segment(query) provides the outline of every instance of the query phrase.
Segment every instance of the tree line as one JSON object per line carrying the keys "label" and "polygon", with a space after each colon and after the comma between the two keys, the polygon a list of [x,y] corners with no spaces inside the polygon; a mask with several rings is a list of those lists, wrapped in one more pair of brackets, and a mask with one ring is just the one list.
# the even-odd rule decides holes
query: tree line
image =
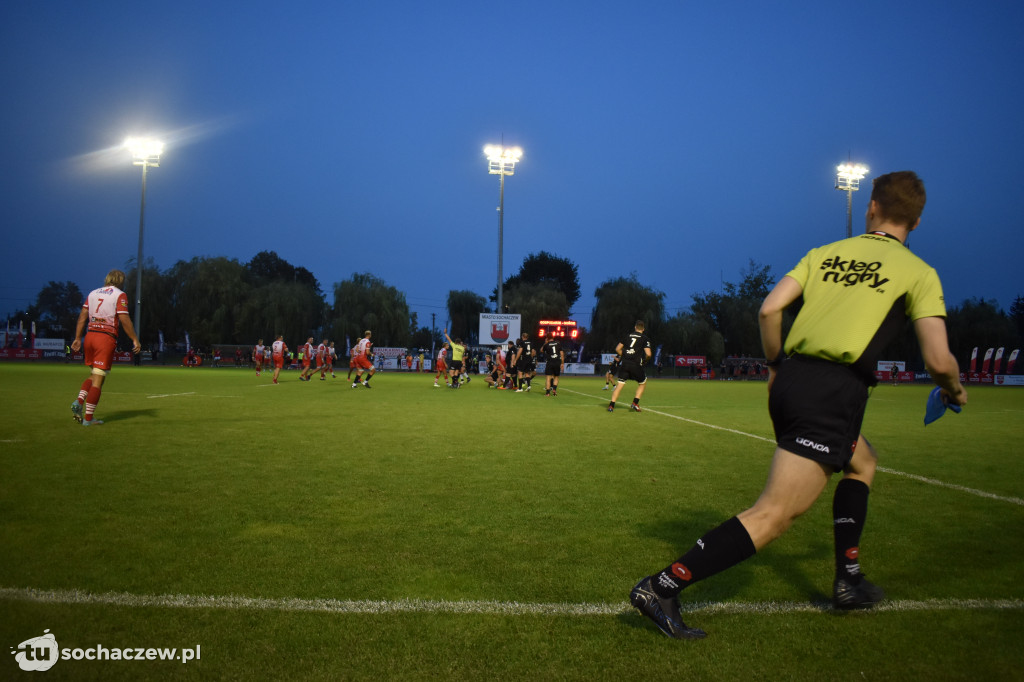
{"label": "tree line", "polygon": [[[288,340],[326,337],[340,342],[361,337],[364,329],[373,329],[376,345],[427,349],[441,343],[440,329],[423,326],[407,304],[404,294],[371,273],[357,273],[331,287],[330,302],[310,270],[290,264],[272,251],[262,251],[245,263],[222,257],[200,257],[178,262],[162,272],[150,258],[143,266],[143,299],[141,320],[137,321],[144,347],[155,347],[161,332],[169,344],[183,340],[187,331],[193,345],[250,344],[260,337],[268,341],[280,334]],[[668,354],[705,355],[715,365],[725,356],[762,356],[757,316],[759,306],[776,281],[770,267],[751,260],[736,282],[724,282],[719,290],[693,293],[691,306],[669,315],[664,306],[665,293],[643,284],[636,273],[604,280],[596,287],[590,329],[582,329],[579,341],[593,353],[612,350],[638,319],[644,321],[648,336]],[[522,315],[522,330],[533,330],[544,319],[568,319],[581,294],[577,265],[565,258],[543,251],[527,256],[517,272],[503,282],[503,311]],[[1016,297],[1008,314],[994,301],[972,298],[946,311],[951,349],[965,368],[974,346],[1020,348],[1024,339],[1024,297]],[[13,323],[36,321],[39,335],[71,340],[84,295],[76,283],[51,281],[41,290],[34,304],[12,316]],[[488,298],[469,290],[450,290],[446,304],[450,335],[476,343],[480,313],[495,311],[497,289]],[[921,356],[909,323],[906,331],[885,352],[885,358],[915,361]],[[130,268],[125,286],[130,302],[135,300],[136,271]],[[787,310],[787,325],[797,311]]]}

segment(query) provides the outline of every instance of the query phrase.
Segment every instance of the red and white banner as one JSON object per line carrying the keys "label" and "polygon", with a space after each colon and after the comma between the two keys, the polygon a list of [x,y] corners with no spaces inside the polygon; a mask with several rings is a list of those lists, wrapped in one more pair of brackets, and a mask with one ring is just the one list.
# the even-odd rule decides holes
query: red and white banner
{"label": "red and white banner", "polygon": [[1019,353],[1019,349],[1014,349],[1008,358],[1008,362],[1006,372],[1008,374],[1012,374],[1014,365],[1017,359]]}
{"label": "red and white banner", "polygon": [[969,371],[973,373],[977,371],[977,365],[978,347],[975,347],[972,351],[970,362],[970,367]]}
{"label": "red and white banner", "polygon": [[994,348],[989,348],[985,353],[982,365],[981,372],[983,374],[989,373],[990,365],[992,357],[994,352]]}
{"label": "red and white banner", "polygon": [[1005,348],[1001,347],[997,349],[994,359],[993,374],[999,374],[1003,356],[1004,349]]}
{"label": "red and white banner", "polygon": [[675,366],[682,367],[691,365],[704,366],[708,365],[706,356],[677,355],[675,358]]}

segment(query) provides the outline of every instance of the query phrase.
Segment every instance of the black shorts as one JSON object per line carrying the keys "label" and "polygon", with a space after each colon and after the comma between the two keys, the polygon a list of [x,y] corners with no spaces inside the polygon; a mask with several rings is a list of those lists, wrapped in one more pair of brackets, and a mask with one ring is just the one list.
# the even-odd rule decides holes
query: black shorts
{"label": "black shorts", "polygon": [[783,362],[778,369],[769,397],[769,410],[779,447],[796,454],[821,463],[836,471],[841,471],[850,461],[860,433],[868,396],[868,385],[850,367],[823,360],[795,355]]}
{"label": "black shorts", "polygon": [[534,361],[529,358],[521,358],[517,364],[517,371],[521,373],[529,373],[535,370],[535,366]]}
{"label": "black shorts", "polygon": [[633,380],[641,384],[645,383],[647,378],[644,370],[641,365],[636,365],[624,363],[619,366],[617,374],[617,381],[625,383],[628,380]]}
{"label": "black shorts", "polygon": [[461,371],[463,367],[463,360],[453,360],[450,365],[450,369],[454,371]]}
{"label": "black shorts", "polygon": [[545,367],[545,376],[552,376],[556,377],[560,376],[561,370],[561,362],[557,359],[552,360],[547,360]]}

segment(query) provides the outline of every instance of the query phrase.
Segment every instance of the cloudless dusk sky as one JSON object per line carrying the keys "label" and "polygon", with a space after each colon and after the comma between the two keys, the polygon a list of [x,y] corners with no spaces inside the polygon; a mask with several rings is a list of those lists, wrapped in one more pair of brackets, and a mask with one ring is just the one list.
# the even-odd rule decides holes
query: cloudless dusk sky
{"label": "cloudless dusk sky", "polygon": [[1017,2],[604,2],[311,2],[131,3],[16,0],[0,6],[1,215],[7,250],[0,280],[0,311],[24,310],[48,281],[75,281],[85,293],[99,285],[109,268],[131,266],[137,254],[141,172],[118,147],[128,135],[157,135],[168,143],[161,164],[148,175],[145,252],[163,270],[196,256],[224,256],[245,262],[264,249],[313,272],[331,303],[334,283],[366,271],[404,292],[421,325],[443,324],[448,290],[467,289],[489,298],[497,277],[498,177],[488,175],[482,148],[489,143],[519,145],[525,154],[505,189],[504,276],[514,275],[527,255],[544,249],[578,264],[583,296],[572,316],[588,326],[598,284],[634,272],[642,284],[664,292],[669,315],[690,305],[692,295],[738,281],[751,258],[780,277],[810,248],[846,236],[846,194],[834,190],[835,166],[849,158],[872,169],[853,201],[854,233],[862,232],[871,176],[895,170],[915,169],[927,183],[928,205],[910,247],[939,271],[949,306],[971,297],[995,299],[1005,308],[1024,291],[1020,164],[1024,149],[1024,4]]}

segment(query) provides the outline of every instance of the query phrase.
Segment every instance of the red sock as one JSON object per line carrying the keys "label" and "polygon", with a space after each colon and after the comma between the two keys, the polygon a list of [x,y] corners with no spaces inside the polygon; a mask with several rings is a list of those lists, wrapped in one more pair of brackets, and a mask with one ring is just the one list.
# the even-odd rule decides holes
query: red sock
{"label": "red sock", "polygon": [[87,378],[83,383],[80,389],[78,396],[78,400],[79,404],[83,404],[89,391],[93,386],[91,378]]}
{"label": "red sock", "polygon": [[91,421],[97,405],[99,401],[101,393],[101,388],[93,386],[89,389],[85,404],[85,417],[86,421]]}

